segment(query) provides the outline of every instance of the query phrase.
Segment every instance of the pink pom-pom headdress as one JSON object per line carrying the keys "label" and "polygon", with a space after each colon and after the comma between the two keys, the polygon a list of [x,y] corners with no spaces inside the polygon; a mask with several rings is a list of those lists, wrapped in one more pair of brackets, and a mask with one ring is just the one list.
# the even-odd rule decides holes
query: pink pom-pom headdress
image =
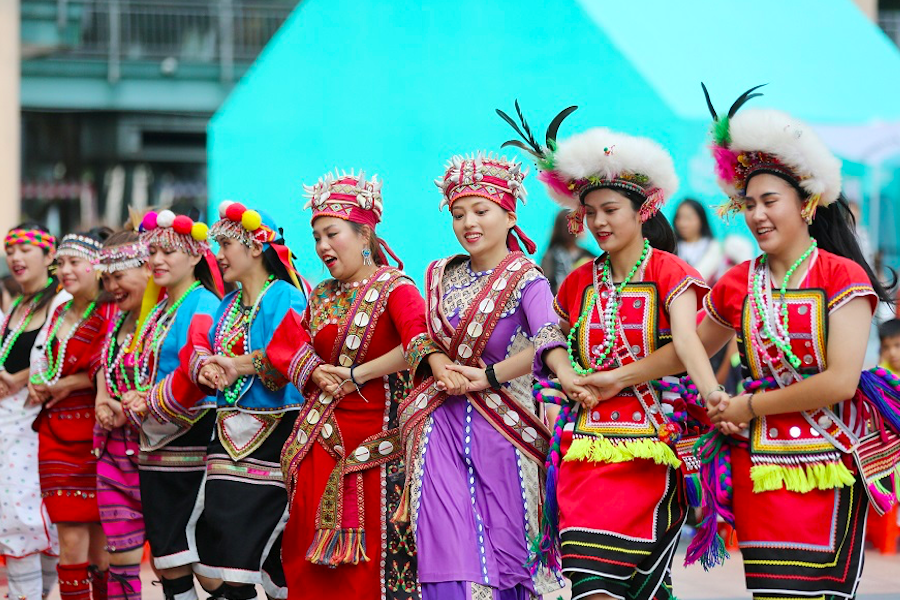
{"label": "pink pom-pom headdress", "polygon": [[792,182],[808,196],[801,213],[807,222],[811,222],[818,206],[828,206],[838,199],[841,189],[841,164],[810,127],[786,113],[770,109],[748,109],[738,114],[738,109],[749,100],[762,94],[755,91],[763,86],[755,86],[740,96],[731,107],[727,115],[719,117],[714,109],[705,85],[701,84],[713,120],[711,150],[715,163],[715,172],[719,186],[730,199],[718,209],[719,216],[727,217],[744,209],[747,181],[756,173],[772,173]]}
{"label": "pink pom-pom headdress", "polygon": [[177,249],[194,256],[203,256],[211,249],[207,240],[208,232],[207,224],[200,222],[195,222],[189,217],[185,215],[177,215],[169,210],[163,210],[159,212],[151,211],[146,213],[142,219],[139,230],[141,241],[148,246],[155,245],[168,249]]}
{"label": "pink pom-pom headdress", "polygon": [[516,102],[516,109],[521,127],[510,117],[498,109],[498,113],[525,141],[512,140],[502,144],[519,147],[534,156],[541,172],[538,178],[546,187],[551,198],[564,207],[572,210],[569,219],[569,229],[573,234],[583,231],[583,199],[591,190],[609,188],[633,192],[644,199],[640,212],[642,223],[654,216],[677,189],[678,181],[671,156],[658,144],[650,139],[627,135],[604,128],[594,128],[559,142],[555,139],[562,121],[578,107],[572,106],[559,113],[548,127],[545,146],[535,140]]}

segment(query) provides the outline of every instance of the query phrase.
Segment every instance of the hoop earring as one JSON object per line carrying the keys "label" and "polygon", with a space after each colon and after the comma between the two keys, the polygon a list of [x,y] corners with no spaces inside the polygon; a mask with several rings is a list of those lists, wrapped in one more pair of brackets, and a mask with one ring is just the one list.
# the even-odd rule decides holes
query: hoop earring
{"label": "hoop earring", "polygon": [[370,267],[373,263],[372,258],[372,251],[367,247],[362,250],[361,254],[362,254],[363,258],[363,264]]}

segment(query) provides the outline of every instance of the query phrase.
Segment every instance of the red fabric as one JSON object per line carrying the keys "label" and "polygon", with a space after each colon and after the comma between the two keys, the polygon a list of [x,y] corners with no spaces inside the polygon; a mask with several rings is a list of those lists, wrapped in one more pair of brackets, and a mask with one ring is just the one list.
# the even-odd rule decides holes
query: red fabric
{"label": "red fabric", "polygon": [[76,565],[66,565],[58,564],[57,569],[59,584],[59,591],[61,600],[91,600],[91,591],[87,562]]}
{"label": "red fabric", "polygon": [[[42,493],[52,522],[99,522],[99,512],[96,497],[96,457],[92,454],[93,442],[94,408],[96,392],[92,387],[74,392],[51,408],[42,410],[33,426],[39,437],[38,461]],[[91,375],[99,368],[102,343],[106,333],[108,321],[115,309],[109,304],[101,304],[70,338],[67,344],[65,361],[61,368],[61,377],[84,373]],[[54,314],[54,319],[61,317],[65,305],[60,305]],[[59,348],[58,339],[53,341],[54,357]]]}
{"label": "red fabric", "polygon": [[[315,444],[299,467],[295,495],[283,540],[282,559],[287,580],[289,599],[329,597],[363,600],[381,600],[381,529],[386,510],[382,503],[381,468],[363,470],[363,479],[367,562],[356,565],[343,565],[335,569],[310,563],[304,558],[314,535],[316,511],[328,478],[336,463],[319,444]],[[387,311],[378,320],[366,360],[371,360],[388,352],[401,343],[405,347],[413,337],[426,332],[424,300],[412,284],[401,284],[389,296]],[[385,423],[386,393],[383,379],[376,379],[366,383],[361,389],[365,399],[357,392],[342,399],[334,412],[342,436],[344,448],[355,449],[364,439],[381,431]],[[331,354],[339,330],[335,324],[328,323],[314,333],[313,343],[317,354],[326,360]],[[311,305],[321,301],[320,287],[312,294]]]}

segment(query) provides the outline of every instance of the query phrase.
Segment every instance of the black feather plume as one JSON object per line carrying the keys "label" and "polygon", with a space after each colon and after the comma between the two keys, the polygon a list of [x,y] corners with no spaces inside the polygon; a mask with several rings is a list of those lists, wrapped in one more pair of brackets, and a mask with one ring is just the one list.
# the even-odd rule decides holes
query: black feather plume
{"label": "black feather plume", "polygon": [[548,148],[552,148],[551,144],[555,145],[557,134],[563,120],[576,110],[578,107],[573,105],[563,110],[553,119],[548,127],[546,134],[546,144]]}
{"label": "black feather plume", "polygon": [[701,86],[703,90],[707,105],[712,117],[713,121],[717,121],[718,117],[710,98],[708,91],[704,83],[701,81]]}
{"label": "black feather plume", "polygon": [[752,93],[756,90],[768,84],[760,84],[744,92],[734,103],[730,109],[728,115],[729,119],[733,117],[740,108],[749,100],[755,97],[762,96],[762,93]]}

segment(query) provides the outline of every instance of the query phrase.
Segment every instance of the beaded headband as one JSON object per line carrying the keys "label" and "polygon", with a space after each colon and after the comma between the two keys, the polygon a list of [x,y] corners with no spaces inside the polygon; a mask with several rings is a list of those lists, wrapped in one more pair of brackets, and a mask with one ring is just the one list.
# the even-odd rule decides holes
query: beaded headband
{"label": "beaded headband", "polygon": [[57,257],[72,257],[85,259],[95,266],[99,261],[102,248],[102,243],[95,239],[77,234],[68,234],[62,238],[57,251]]}
{"label": "beaded headband", "polygon": [[312,186],[303,186],[308,201],[304,208],[313,210],[312,222],[323,215],[367,225],[373,228],[381,221],[383,210],[382,183],[375,174],[370,181],[365,179],[365,172],[361,171],[357,176],[352,169],[349,174],[345,172],[328,173],[322,177]]}
{"label": "beaded headband", "polygon": [[53,249],[56,244],[56,238],[52,235],[46,232],[35,229],[28,230],[24,229],[11,229],[5,238],[5,249],[13,245],[24,244],[34,245],[46,250]]}
{"label": "beaded headband", "polygon": [[713,120],[711,149],[715,164],[715,170],[719,186],[730,199],[717,209],[720,216],[727,217],[743,210],[747,185],[750,178],[757,173],[771,173],[785,178],[794,183],[807,197],[801,212],[804,219],[810,224],[818,206],[827,206],[838,200],[841,190],[841,163],[830,151],[810,127],[786,113],[770,109],[751,109],[737,112],[748,100],[763,95],[755,91],[763,86],[755,86],[740,96],[731,107],[727,115],[717,116],[705,85],[701,84]]}
{"label": "beaded headband", "polygon": [[219,207],[220,218],[210,229],[208,235],[214,239],[225,237],[237,240],[249,247],[253,241],[261,244],[270,243],[278,239],[279,235],[276,231],[263,223],[262,215],[255,210],[249,209],[237,202],[226,200],[221,203]]}
{"label": "beaded headband", "polygon": [[194,222],[191,218],[184,215],[175,215],[171,210],[163,210],[158,213],[151,211],[144,215],[139,229],[141,241],[148,246],[157,245],[167,249],[177,249],[193,256],[203,256],[210,248],[207,239],[209,229],[205,223],[199,222]]}
{"label": "beaded headband", "polygon": [[146,245],[139,241],[130,243],[101,248],[99,262],[94,266],[99,272],[112,273],[142,266],[149,259],[148,250]]}

